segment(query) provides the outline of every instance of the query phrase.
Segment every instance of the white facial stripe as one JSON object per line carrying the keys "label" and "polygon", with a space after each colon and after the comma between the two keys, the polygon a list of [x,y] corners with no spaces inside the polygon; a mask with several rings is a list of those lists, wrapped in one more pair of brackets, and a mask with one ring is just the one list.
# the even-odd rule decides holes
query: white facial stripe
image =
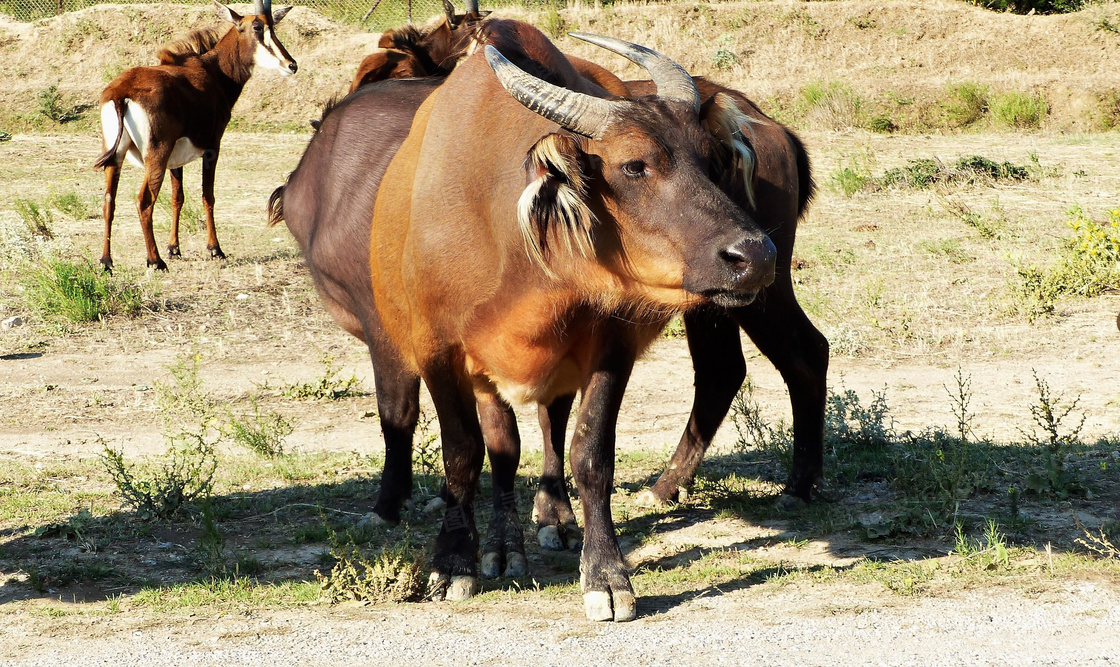
{"label": "white facial stripe", "polygon": [[254,64],[263,68],[276,70],[286,75],[291,74],[288,63],[281,60],[280,51],[274,37],[273,29],[266,29],[263,34],[263,38],[262,42],[258,42],[254,57]]}

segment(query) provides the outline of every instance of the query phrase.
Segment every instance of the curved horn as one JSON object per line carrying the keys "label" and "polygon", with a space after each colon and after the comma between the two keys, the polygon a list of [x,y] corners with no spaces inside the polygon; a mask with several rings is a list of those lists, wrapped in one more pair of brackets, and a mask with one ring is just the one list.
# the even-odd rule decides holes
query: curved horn
{"label": "curved horn", "polygon": [[264,14],[263,0],[254,0],[253,10],[253,14],[260,15]]}
{"label": "curved horn", "polygon": [[503,87],[520,103],[530,110],[572,132],[594,139],[600,139],[611,120],[617,102],[613,102],[553,85],[525,72],[512,63],[490,44],[484,49],[487,60]]}
{"label": "curved horn", "polygon": [[695,83],[686,70],[678,64],[662,54],[643,46],[615,38],[579,32],[568,32],[569,36],[591,43],[620,55],[646,69],[657,89],[658,96],[679,101],[690,104],[698,113],[701,106],[701,99]]}
{"label": "curved horn", "polygon": [[466,0],[465,7],[465,14],[470,15],[477,15],[479,12],[478,0]]}
{"label": "curved horn", "polygon": [[454,19],[455,9],[453,4],[448,0],[442,0],[442,4],[444,12],[446,18],[448,23],[453,25]]}

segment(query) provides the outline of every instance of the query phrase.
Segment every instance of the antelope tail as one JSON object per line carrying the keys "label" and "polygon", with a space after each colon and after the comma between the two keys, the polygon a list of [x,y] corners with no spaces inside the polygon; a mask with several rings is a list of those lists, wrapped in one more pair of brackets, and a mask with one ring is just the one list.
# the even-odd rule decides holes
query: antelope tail
{"label": "antelope tail", "polygon": [[126,130],[123,122],[124,112],[124,100],[113,100],[113,103],[117,119],[117,135],[115,139],[105,152],[99,156],[92,166],[96,169],[103,169],[115,162],[115,156],[123,135]]}
{"label": "antelope tail", "polygon": [[268,204],[268,217],[267,226],[272,227],[284,220],[283,204],[282,200],[285,188],[285,186],[279,186],[274,190],[269,199]]}

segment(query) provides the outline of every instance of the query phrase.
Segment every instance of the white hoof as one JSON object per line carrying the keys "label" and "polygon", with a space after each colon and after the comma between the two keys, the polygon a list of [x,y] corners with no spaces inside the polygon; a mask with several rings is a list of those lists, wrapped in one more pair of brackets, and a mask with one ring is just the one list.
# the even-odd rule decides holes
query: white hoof
{"label": "white hoof", "polygon": [[450,583],[447,590],[445,599],[455,601],[467,600],[477,594],[480,589],[479,578],[467,575],[458,575],[450,577]]}
{"label": "white hoof", "polygon": [[436,496],[425,505],[423,511],[428,514],[432,514],[444,510],[446,507],[446,502],[441,496]]}
{"label": "white hoof", "polygon": [[626,622],[636,619],[636,599],[633,593],[623,591],[613,593],[614,611],[614,622]]}
{"label": "white hoof", "polygon": [[658,507],[662,505],[661,501],[654,495],[650,489],[645,489],[636,496],[634,500],[635,504],[641,507],[651,508]]}
{"label": "white hoof", "polygon": [[504,576],[510,578],[515,578],[525,576],[527,572],[527,563],[524,555],[517,552],[507,555],[507,563]]}
{"label": "white hoof", "polygon": [[500,571],[500,554],[496,552],[484,553],[481,559],[481,564],[480,568],[482,577],[489,579],[498,578]]}
{"label": "white hoof", "polygon": [[594,621],[609,621],[613,619],[610,594],[602,591],[593,591],[584,594],[585,612],[588,619]]}
{"label": "white hoof", "polygon": [[437,602],[444,600],[446,595],[449,582],[449,577],[438,572],[433,571],[430,575],[428,584],[427,595],[428,599]]}
{"label": "white hoof", "polygon": [[541,548],[552,551],[564,551],[564,546],[560,536],[558,527],[554,526],[544,526],[539,529],[537,534],[538,542]]}
{"label": "white hoof", "polygon": [[775,503],[776,509],[785,512],[798,510],[808,505],[806,502],[798,497],[786,494],[782,494]]}

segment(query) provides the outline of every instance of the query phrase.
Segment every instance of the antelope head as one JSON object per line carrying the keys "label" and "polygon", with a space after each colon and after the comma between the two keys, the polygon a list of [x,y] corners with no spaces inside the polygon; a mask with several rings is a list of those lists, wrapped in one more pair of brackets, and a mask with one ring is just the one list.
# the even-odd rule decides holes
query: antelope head
{"label": "antelope head", "polygon": [[293,7],[289,6],[273,11],[271,7],[271,0],[255,0],[253,14],[242,16],[223,4],[214,0],[215,7],[219,17],[233,25],[240,34],[242,58],[251,66],[258,66],[278,71],[285,76],[297,72],[298,66],[274,33],[274,26],[281,21]]}

